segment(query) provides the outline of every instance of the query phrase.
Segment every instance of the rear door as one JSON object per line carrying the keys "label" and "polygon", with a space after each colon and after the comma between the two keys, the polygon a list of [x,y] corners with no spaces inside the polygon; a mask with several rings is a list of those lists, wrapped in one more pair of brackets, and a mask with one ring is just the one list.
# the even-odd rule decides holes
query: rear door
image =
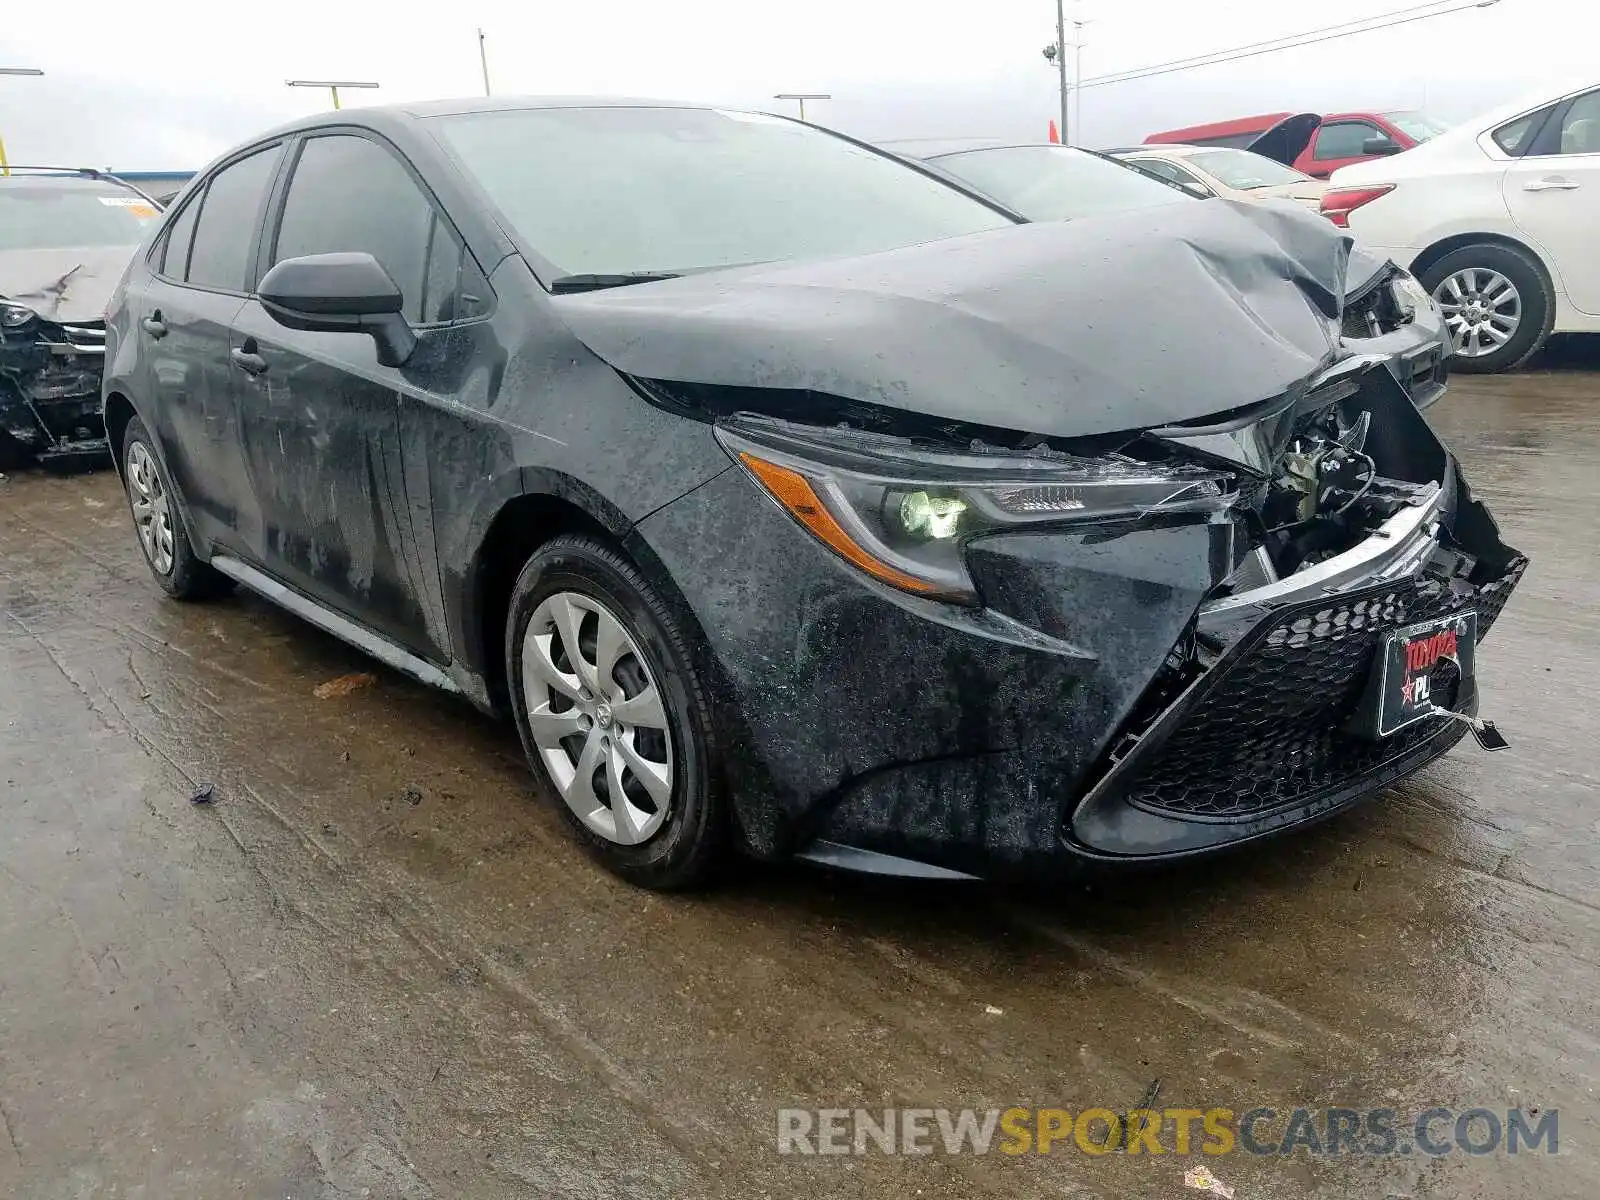
{"label": "rear door", "polygon": [[1600,316],[1600,89],[1566,101],[1541,128],[1525,154],[1513,160],[1503,179],[1504,199],[1515,223],[1551,256],[1572,305],[1582,312]]}
{"label": "rear door", "polygon": [[140,385],[169,471],[182,497],[194,532],[206,544],[246,553],[257,515],[240,458],[229,362],[229,330],[244,301],[261,215],[282,155],[281,144],[251,150],[223,166],[190,195],[151,253],[151,279],[137,305],[138,319],[130,333],[142,343]]}
{"label": "rear door", "polygon": [[446,399],[456,377],[451,362],[453,324],[462,314],[462,243],[406,161],[387,143],[364,131],[342,130],[303,138],[263,249],[261,269],[286,258],[338,251],[368,251],[386,270],[405,295],[404,314],[419,338],[415,353],[401,369],[379,365],[372,339],[362,334],[295,331],[278,324],[255,298],[244,303],[233,324],[233,348],[252,367],[239,375],[238,416],[246,470],[262,506],[263,526],[257,552],[270,573],[428,660],[446,660],[437,559],[422,491],[406,474],[426,476],[425,458],[410,463],[399,431],[408,409]]}

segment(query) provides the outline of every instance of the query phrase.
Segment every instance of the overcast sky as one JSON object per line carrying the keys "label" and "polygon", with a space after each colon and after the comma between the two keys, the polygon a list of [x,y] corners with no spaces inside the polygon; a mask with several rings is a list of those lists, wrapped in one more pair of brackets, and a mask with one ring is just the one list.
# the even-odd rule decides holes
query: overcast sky
{"label": "overcast sky", "polygon": [[[326,93],[286,89],[290,77],[380,80],[380,91],[348,93],[347,106],[481,93],[476,26],[485,27],[495,93],[631,94],[785,110],[775,91],[832,92],[836,99],[811,107],[810,118],[867,138],[980,137],[1042,139],[1056,107],[1055,77],[1040,51],[1055,36],[1052,0],[804,0],[780,6],[753,0],[603,0],[587,4],[530,4],[516,0],[455,0],[435,5],[373,0],[277,0],[269,5],[170,0],[155,5],[113,0],[79,0],[67,8],[39,3],[9,3],[0,25],[0,66],[41,67],[45,78],[0,78],[0,131],[12,162],[82,163],[128,170],[193,168],[263,128],[328,106]],[[1427,107],[1449,120],[1464,119],[1556,74],[1599,73],[1600,5],[1590,0],[1502,0],[1496,5],[1320,45],[1152,79],[1084,90],[1083,141],[1100,146],[1135,141],[1158,129],[1263,111]],[[1086,78],[1418,5],[1421,0],[1352,0],[1334,5],[1298,0],[1083,0]]]}

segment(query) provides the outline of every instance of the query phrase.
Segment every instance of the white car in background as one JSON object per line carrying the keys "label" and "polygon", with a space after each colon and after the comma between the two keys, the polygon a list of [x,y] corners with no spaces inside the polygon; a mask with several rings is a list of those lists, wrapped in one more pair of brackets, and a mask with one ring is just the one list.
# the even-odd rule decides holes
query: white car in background
{"label": "white car in background", "polygon": [[1495,372],[1518,366],[1538,350],[1551,332],[1600,332],[1600,83],[1551,90],[1493,111],[1394,157],[1357,164],[1335,171],[1321,211],[1373,249],[1409,267],[1440,304],[1457,348],[1451,365],[1458,371]]}
{"label": "white car in background", "polygon": [[1264,155],[1237,148],[1175,144],[1148,144],[1137,147],[1107,151],[1113,157],[1173,183],[1198,196],[1218,196],[1249,201],[1272,198],[1292,199],[1316,209],[1329,185]]}

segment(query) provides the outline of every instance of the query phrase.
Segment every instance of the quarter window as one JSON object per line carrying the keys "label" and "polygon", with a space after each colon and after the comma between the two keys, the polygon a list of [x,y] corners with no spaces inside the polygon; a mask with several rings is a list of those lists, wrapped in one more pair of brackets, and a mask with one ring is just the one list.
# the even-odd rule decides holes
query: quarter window
{"label": "quarter window", "polygon": [[1369,139],[1387,136],[1384,131],[1367,122],[1338,122],[1321,126],[1317,132],[1314,153],[1315,160],[1324,161],[1365,156],[1364,144]]}
{"label": "quarter window", "polygon": [[255,229],[282,149],[275,147],[254,153],[222,169],[211,179],[201,200],[193,206],[199,209],[198,224],[194,230],[186,280],[194,285],[244,292],[254,281],[249,278]]}
{"label": "quarter window", "polygon": [[201,197],[197,196],[194,200],[186,205],[170,226],[164,244],[160,273],[173,280],[182,281],[186,279],[189,258]]}
{"label": "quarter window", "polygon": [[1519,118],[1496,129],[1492,135],[1494,141],[1507,155],[1516,156],[1526,153],[1531,135],[1542,126],[1551,109],[1547,108]]}

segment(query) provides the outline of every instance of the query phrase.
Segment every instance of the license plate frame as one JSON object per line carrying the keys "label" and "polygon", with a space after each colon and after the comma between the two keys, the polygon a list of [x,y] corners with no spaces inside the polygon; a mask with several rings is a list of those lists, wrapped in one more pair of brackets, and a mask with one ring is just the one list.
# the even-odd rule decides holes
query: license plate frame
{"label": "license plate frame", "polygon": [[1457,701],[1475,691],[1475,656],[1478,628],[1478,612],[1470,609],[1408,626],[1387,634],[1379,647],[1358,726],[1366,736],[1381,740],[1447,709],[1436,705],[1432,683],[1442,664],[1451,663],[1458,672]]}

